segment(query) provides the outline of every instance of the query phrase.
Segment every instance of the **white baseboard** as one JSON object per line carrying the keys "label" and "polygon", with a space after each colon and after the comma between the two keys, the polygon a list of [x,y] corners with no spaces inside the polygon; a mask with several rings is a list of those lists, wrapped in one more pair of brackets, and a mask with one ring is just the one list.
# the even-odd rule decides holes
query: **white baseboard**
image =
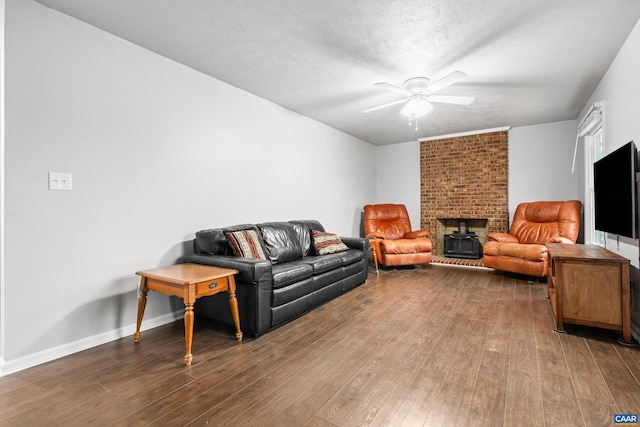
{"label": "white baseboard", "polygon": [[[111,331],[106,332],[35,353],[12,360],[4,360],[0,358],[0,377],[7,375],[29,368],[60,358],[125,337],[134,335],[135,329],[135,324],[131,324]],[[154,318],[144,320],[141,331],[150,329],[170,323],[171,323],[184,317],[184,310],[180,310]]]}

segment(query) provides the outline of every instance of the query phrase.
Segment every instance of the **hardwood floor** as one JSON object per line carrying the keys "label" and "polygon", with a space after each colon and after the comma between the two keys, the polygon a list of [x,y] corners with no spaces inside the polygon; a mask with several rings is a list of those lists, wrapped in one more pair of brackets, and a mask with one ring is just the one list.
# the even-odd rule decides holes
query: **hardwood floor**
{"label": "hardwood floor", "polygon": [[194,360],[192,366],[184,366],[184,330],[181,322],[143,332],[138,345],[129,337],[1,378],[0,383],[0,426],[130,426],[139,425],[180,426],[186,425],[291,426],[551,426],[612,426],[614,413],[640,413],[640,350],[615,344],[616,332],[567,325],[570,334],[554,334],[552,314],[546,297],[546,284],[504,276],[485,269],[432,265],[411,270],[381,271],[379,276],[371,274],[366,284],[284,326],[257,339],[237,343],[232,332],[196,321],[193,346]]}

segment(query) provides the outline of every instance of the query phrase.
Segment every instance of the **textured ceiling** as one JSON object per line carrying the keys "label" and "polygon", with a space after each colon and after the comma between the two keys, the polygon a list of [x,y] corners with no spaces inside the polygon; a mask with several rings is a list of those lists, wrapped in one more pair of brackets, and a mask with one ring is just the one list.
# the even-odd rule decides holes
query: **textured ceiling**
{"label": "textured ceiling", "polygon": [[[575,119],[640,17],[640,0],[436,0],[414,1],[375,0],[327,0],[323,1],[265,0],[37,0],[39,2],[211,76],[376,145],[405,142],[425,137],[505,126],[521,126]],[[436,80],[455,70],[464,71],[469,77],[437,94],[475,96],[475,102],[468,106],[434,104],[433,111],[419,119],[417,132],[400,113],[402,104],[364,114],[363,110],[403,98],[373,85],[382,80],[399,86],[409,77],[424,76]]]}

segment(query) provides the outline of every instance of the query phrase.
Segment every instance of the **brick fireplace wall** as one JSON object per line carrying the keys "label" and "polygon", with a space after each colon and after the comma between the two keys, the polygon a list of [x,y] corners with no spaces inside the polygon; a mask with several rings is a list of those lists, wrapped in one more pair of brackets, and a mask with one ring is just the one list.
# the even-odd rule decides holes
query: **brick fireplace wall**
{"label": "brick fireplace wall", "polygon": [[[487,219],[487,231],[508,232],[508,131],[493,132],[425,141],[421,141],[420,150],[421,190],[421,227],[430,231],[434,246],[438,245],[436,234],[440,218]],[[434,247],[434,254],[439,252]]]}

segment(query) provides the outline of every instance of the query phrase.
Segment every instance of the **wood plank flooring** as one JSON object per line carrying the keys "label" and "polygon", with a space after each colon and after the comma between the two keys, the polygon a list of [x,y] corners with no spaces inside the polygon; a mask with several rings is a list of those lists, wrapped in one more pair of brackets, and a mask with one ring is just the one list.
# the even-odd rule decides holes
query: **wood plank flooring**
{"label": "wood plank flooring", "polygon": [[380,270],[380,275],[370,274],[366,284],[259,338],[236,343],[232,332],[197,320],[193,346],[194,360],[190,367],[183,365],[184,333],[181,321],[143,332],[139,344],[128,337],[33,368],[0,378],[0,425],[7,426],[187,426],[463,426],[612,426],[614,413],[640,413],[640,349],[618,345],[616,332],[568,325],[569,334],[556,334],[544,284],[499,274],[487,269],[432,265],[411,270]]}

